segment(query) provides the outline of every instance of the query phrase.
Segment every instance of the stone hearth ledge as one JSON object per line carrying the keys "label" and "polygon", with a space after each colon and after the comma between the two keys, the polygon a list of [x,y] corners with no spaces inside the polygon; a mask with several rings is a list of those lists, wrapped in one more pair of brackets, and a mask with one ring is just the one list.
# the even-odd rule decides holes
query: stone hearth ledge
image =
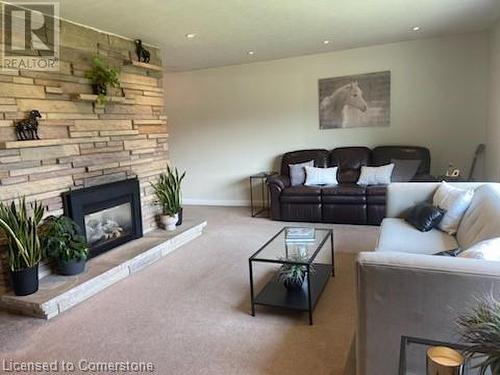
{"label": "stone hearth ledge", "polygon": [[51,274],[41,279],[38,293],[27,296],[20,297],[10,293],[1,296],[0,307],[4,309],[26,315],[49,320],[121,280],[154,263],[181,246],[200,236],[208,223],[204,220],[184,220],[182,226],[172,232],[157,229],[146,234],[141,238],[127,243],[88,261],[85,273],[74,276],[63,276]]}

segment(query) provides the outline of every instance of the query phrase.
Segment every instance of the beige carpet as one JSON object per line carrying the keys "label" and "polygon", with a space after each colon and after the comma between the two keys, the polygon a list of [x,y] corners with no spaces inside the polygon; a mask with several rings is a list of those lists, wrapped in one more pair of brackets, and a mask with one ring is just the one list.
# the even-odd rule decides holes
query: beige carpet
{"label": "beige carpet", "polygon": [[[271,236],[286,224],[265,219],[252,219],[245,208],[188,207],[185,215],[207,218],[208,226],[203,236],[181,248],[152,266],[122,281],[51,321],[46,321],[0,313],[0,359],[23,361],[71,361],[76,363],[82,359],[97,361],[153,361],[157,374],[349,374],[352,370],[355,311],[354,288],[354,252],[373,249],[378,232],[377,227],[321,225],[335,229],[336,277],[329,282],[314,312],[315,326],[308,326],[306,314],[285,312],[257,307],[257,317],[250,316],[248,268],[248,257]],[[262,281],[269,270],[257,271],[257,279]]]}

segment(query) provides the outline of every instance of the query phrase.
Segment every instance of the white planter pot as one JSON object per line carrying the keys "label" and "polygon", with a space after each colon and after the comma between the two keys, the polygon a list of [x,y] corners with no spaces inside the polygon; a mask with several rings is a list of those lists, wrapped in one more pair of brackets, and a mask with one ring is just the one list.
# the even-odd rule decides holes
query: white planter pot
{"label": "white planter pot", "polygon": [[178,220],[178,214],[177,214],[173,216],[162,215],[161,218],[161,223],[164,229],[169,230],[167,231],[172,231],[176,229],[176,224]]}

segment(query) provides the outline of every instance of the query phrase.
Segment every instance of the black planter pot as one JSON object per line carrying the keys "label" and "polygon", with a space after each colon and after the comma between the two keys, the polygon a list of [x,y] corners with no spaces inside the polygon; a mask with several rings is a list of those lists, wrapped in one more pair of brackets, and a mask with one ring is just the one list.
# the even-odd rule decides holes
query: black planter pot
{"label": "black planter pot", "polygon": [[298,280],[294,279],[285,279],[283,283],[285,287],[289,290],[296,290],[302,288],[302,287],[304,280],[302,279]]}
{"label": "black planter pot", "polygon": [[67,276],[80,274],[81,273],[85,270],[85,266],[86,260],[76,261],[64,262],[66,261],[59,260],[57,265],[57,269],[59,274]]}
{"label": "black planter pot", "polygon": [[96,95],[102,95],[106,96],[107,94],[107,89],[106,85],[98,84],[92,84],[93,92]]}
{"label": "black planter pot", "polygon": [[36,266],[17,271],[10,271],[12,283],[15,295],[20,296],[26,296],[35,293],[38,289],[39,285],[38,274],[38,264],[34,265]]}
{"label": "black planter pot", "polygon": [[176,224],[176,226],[180,226],[182,224],[183,218],[183,208],[181,207],[179,212],[178,213],[178,220]]}

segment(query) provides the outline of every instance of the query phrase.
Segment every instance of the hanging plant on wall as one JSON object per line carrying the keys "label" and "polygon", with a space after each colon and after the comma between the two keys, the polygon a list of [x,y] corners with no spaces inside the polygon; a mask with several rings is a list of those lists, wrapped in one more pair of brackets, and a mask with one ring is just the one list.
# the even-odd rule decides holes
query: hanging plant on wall
{"label": "hanging plant on wall", "polygon": [[107,92],[109,87],[119,87],[119,69],[109,65],[101,56],[95,55],[92,60],[92,68],[90,71],[86,72],[85,77],[90,80],[91,80],[94,94],[98,95],[97,102],[102,105],[106,103],[107,99]]}

